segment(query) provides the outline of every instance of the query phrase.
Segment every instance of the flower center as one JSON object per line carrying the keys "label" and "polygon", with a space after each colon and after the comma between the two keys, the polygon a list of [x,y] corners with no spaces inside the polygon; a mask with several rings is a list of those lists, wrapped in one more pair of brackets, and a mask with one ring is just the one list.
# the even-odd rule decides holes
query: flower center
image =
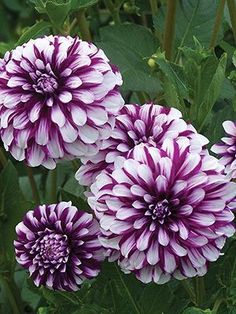
{"label": "flower center", "polygon": [[63,264],[67,262],[70,251],[69,245],[68,243],[68,239],[66,235],[51,233],[49,233],[38,239],[35,244],[32,248],[34,252],[36,255],[34,261],[35,262],[41,264],[54,264],[58,265]]}
{"label": "flower center", "polygon": [[38,78],[35,85],[34,86],[35,90],[40,93],[52,93],[58,88],[58,84],[55,78],[55,77],[52,76],[47,74],[41,74]]}
{"label": "flower center", "polygon": [[149,144],[153,146],[156,146],[154,139],[154,138],[153,136],[145,137],[147,136],[143,136],[137,140],[134,140],[134,144],[137,145],[141,143]]}
{"label": "flower center", "polygon": [[154,204],[150,204],[149,207],[149,211],[148,209],[149,214],[152,218],[154,220],[158,219],[160,223],[163,223],[165,218],[171,214],[171,212],[169,206],[169,202],[165,199],[162,201],[160,201]]}

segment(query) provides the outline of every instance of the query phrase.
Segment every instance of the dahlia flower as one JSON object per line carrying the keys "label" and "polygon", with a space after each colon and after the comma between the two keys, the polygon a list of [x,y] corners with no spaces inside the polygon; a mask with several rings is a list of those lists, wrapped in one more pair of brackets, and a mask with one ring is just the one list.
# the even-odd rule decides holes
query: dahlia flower
{"label": "dahlia flower", "polygon": [[221,156],[220,161],[221,164],[225,166],[225,173],[231,178],[236,178],[236,125],[234,122],[230,121],[226,121],[224,122],[223,123],[223,127],[225,131],[229,136],[230,137],[224,137],[222,138],[220,143],[214,145],[211,149],[212,151],[220,156]]}
{"label": "dahlia flower", "polygon": [[23,220],[16,227],[17,239],[14,243],[17,261],[25,268],[29,270],[31,276],[36,286],[43,285],[50,289],[68,291],[73,291],[78,290],[83,281],[97,276],[100,269],[100,263],[104,258],[104,253],[98,238],[100,233],[98,223],[90,214],[80,211],[69,202],[63,202],[56,204],[39,206],[32,211],[27,212]]}
{"label": "dahlia flower", "polygon": [[235,230],[232,221],[235,217],[227,205],[234,199],[236,192],[236,184],[228,181],[226,177],[218,172],[218,160],[211,156],[190,152],[187,139],[172,140],[166,139],[160,149],[143,145],[136,146],[129,158],[116,157],[114,170],[103,170],[92,185],[88,200],[98,219],[101,227],[102,235],[100,239],[108,254],[110,261],[118,260],[119,264],[124,272],[133,272],[139,280],[145,283],[153,281],[159,284],[169,281],[171,277],[182,279],[198,275],[202,276],[206,273],[208,263],[217,260],[227,237],[233,236]]}
{"label": "dahlia flower", "polygon": [[120,156],[129,157],[134,147],[142,143],[148,146],[160,147],[163,142],[166,138],[188,138],[190,141],[192,151],[201,152],[202,149],[209,141],[203,136],[197,133],[193,126],[191,124],[187,124],[182,118],[181,112],[174,108],[169,108],[151,104],[145,104],[141,106],[131,104],[133,105],[126,105],[121,109],[120,113],[116,118],[115,127],[110,137],[102,142],[99,152],[94,157],[82,159],[83,164],[75,175],[80,184],[88,186],[92,184],[97,175],[104,169],[113,165],[116,156]]}
{"label": "dahlia flower", "polygon": [[122,84],[121,75],[117,69],[109,64],[108,60],[104,53],[94,45],[83,41],[77,38],[58,36],[49,36],[32,40],[8,53],[6,58],[1,63],[2,72],[0,76],[0,132],[5,148],[18,160],[25,160],[32,167],[42,165],[50,169],[55,168],[57,160],[91,155],[96,154],[100,141],[109,136],[114,124],[114,117],[123,105],[123,100],[117,88]]}

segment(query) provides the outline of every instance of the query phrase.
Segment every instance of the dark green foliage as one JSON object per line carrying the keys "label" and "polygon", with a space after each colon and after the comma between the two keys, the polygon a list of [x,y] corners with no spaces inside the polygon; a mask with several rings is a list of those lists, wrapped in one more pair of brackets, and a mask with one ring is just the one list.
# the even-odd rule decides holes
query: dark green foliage
{"label": "dark green foliage", "polygon": [[[209,138],[211,146],[223,136],[222,122],[228,119],[236,120],[236,61],[235,42],[229,13],[225,7],[217,36],[216,47],[209,49],[218,4],[220,0],[177,0],[175,34],[172,59],[168,60],[163,49],[163,38],[166,31],[165,22],[167,11],[167,1],[163,0],[157,1],[156,11],[151,11],[150,1],[132,0],[0,0],[0,58],[7,51],[33,38],[50,34],[59,34],[86,37],[77,18],[85,15],[89,23],[93,41],[104,50],[111,62],[119,67],[123,77],[122,93],[127,103],[132,101],[140,103],[151,101],[180,109],[186,120],[191,121],[196,128]],[[36,288],[26,272],[16,265],[13,248],[16,224],[21,221],[23,214],[36,205],[24,164],[15,161],[6,154],[8,161],[1,160],[0,179],[0,313],[7,314],[31,313],[44,314],[230,314],[236,314],[236,240],[233,236],[228,242],[223,254],[217,262],[211,264],[208,273],[204,278],[205,288],[202,302],[197,301],[195,279],[190,279],[183,282],[174,280],[161,286],[154,284],[143,284],[130,274],[123,274],[115,263],[105,262],[98,277],[90,282],[85,282],[79,291],[74,293],[56,292],[43,288]],[[57,176],[55,182],[57,201],[69,201],[82,210],[90,212],[84,193],[85,189],[79,185],[73,176],[79,166],[79,161],[60,163],[57,167]],[[52,187],[53,175],[41,167],[32,170],[42,204],[54,201]],[[14,306],[14,301],[18,310]]]}

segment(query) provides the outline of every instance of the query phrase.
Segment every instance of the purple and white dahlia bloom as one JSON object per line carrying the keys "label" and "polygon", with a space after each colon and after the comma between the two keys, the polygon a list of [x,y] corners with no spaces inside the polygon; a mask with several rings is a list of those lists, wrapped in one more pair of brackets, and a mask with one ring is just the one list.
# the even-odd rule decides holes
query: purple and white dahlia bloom
{"label": "purple and white dahlia bloom", "polygon": [[137,146],[128,159],[116,157],[114,170],[103,170],[92,185],[88,200],[100,223],[102,234],[101,241],[109,256],[110,261],[118,260],[119,264],[124,272],[133,272],[139,280],[145,283],[153,281],[159,284],[169,281],[171,277],[182,279],[198,275],[202,276],[206,273],[208,263],[217,260],[227,237],[233,236],[235,229],[233,223],[234,215],[227,206],[236,195],[236,184],[228,181],[226,177],[218,172],[218,160],[211,156],[190,152],[187,139],[173,140],[166,139],[161,148],[144,146]]}
{"label": "purple and white dahlia bloom", "polygon": [[119,92],[119,87],[122,83],[122,78],[116,67],[110,65],[109,61],[103,52],[94,45],[76,38],[59,36],[49,36],[32,40],[10,52],[1,63],[0,88],[0,132],[5,148],[18,160],[25,160],[32,167],[42,165],[50,169],[55,168],[57,160],[91,155],[96,154],[101,141],[109,136],[114,126],[114,117],[122,107],[124,102]]}
{"label": "purple and white dahlia bloom", "polygon": [[226,133],[230,137],[224,137],[222,138],[220,143],[214,145],[211,149],[212,151],[220,156],[220,163],[225,166],[225,173],[231,178],[236,178],[236,123],[231,121],[226,121],[224,122],[223,123],[223,127]]}
{"label": "purple and white dahlia bloom", "polygon": [[176,139],[177,138],[188,138],[190,142],[191,151],[201,152],[203,148],[208,142],[207,138],[198,133],[191,124],[186,123],[182,118],[181,112],[174,108],[168,108],[153,104],[145,104],[141,106],[132,104],[130,105],[126,105],[120,110],[120,114],[116,118],[115,127],[110,137],[102,142],[99,152],[94,157],[82,159],[83,164],[75,175],[80,184],[88,186],[92,184],[97,175],[104,169],[108,167],[112,167],[116,157],[119,156],[129,157],[135,147],[140,144],[144,144],[148,146],[160,147],[166,138]]}
{"label": "purple and white dahlia bloom", "polygon": [[98,275],[101,261],[104,260],[104,251],[98,239],[100,233],[98,224],[91,214],[82,211],[78,211],[76,207],[72,206],[70,202],[61,202],[57,204],[39,206],[32,211],[27,212],[23,220],[16,227],[17,239],[14,243],[17,262],[28,270],[36,286],[43,285],[53,290],[72,291],[78,290],[80,286],[85,279],[90,279]]}

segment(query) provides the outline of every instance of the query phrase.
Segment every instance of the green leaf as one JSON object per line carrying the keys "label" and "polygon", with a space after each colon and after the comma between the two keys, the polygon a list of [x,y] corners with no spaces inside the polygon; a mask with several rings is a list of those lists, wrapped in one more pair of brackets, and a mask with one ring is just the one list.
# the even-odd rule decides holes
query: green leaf
{"label": "green leaf", "polygon": [[223,40],[222,40],[219,45],[227,54],[228,56],[228,61],[230,64],[230,61],[232,58],[235,51],[235,47],[230,44],[227,42]]}
{"label": "green leaf", "polygon": [[49,307],[40,307],[38,310],[37,314],[49,314],[51,311],[50,312]]}
{"label": "green leaf", "polygon": [[40,35],[45,34],[45,31],[49,29],[51,26],[52,25],[48,22],[42,21],[38,21],[32,26],[27,29],[26,32],[23,33],[17,42],[15,46],[17,46],[21,45],[26,42],[30,40],[31,39],[38,37]]}
{"label": "green leaf", "polygon": [[[236,91],[231,81],[227,78],[225,78],[222,85],[221,92],[219,96],[219,98],[225,100],[223,99],[227,99],[230,100],[234,98],[236,94]],[[234,105],[234,109],[236,112],[236,108]]]}
{"label": "green leaf", "polygon": [[39,289],[33,284],[32,279],[31,280],[28,276],[28,272],[26,270],[22,269],[15,272],[15,281],[18,287],[20,288],[21,292],[21,296],[23,301],[30,305],[31,308],[35,310],[38,306],[41,298],[41,296],[39,292]]}
{"label": "green leaf", "polygon": [[47,1],[45,7],[46,12],[50,19],[52,23],[56,28],[60,30],[60,29],[68,14],[71,8],[71,1],[69,0],[68,1],[60,3],[59,3],[55,1]]}
{"label": "green leaf", "polygon": [[168,61],[165,57],[164,53],[159,52],[154,55],[154,59],[162,73],[163,83],[164,97],[167,103],[168,104],[177,108],[183,112],[185,112],[184,99],[188,99],[188,85],[186,79],[185,74],[182,67],[178,65]]}
{"label": "green leaf", "polygon": [[60,193],[61,199],[61,201],[71,201],[72,203],[72,205],[76,206],[78,209],[90,212],[90,208],[85,200],[80,196],[75,195],[62,189],[61,189]]}
{"label": "green leaf", "polygon": [[[176,47],[180,47],[185,46],[194,47],[193,35],[200,41],[203,46],[208,47],[210,40],[215,19],[216,12],[218,1],[216,0],[207,1],[201,0],[185,0],[183,1],[178,1],[176,16],[177,17],[175,37]],[[164,28],[164,20],[166,13],[166,7],[163,11],[163,7],[157,15],[154,20],[154,27],[158,30],[163,32]],[[222,30],[219,31],[218,42],[222,37]]]}
{"label": "green leaf", "polygon": [[7,44],[7,43],[0,42],[0,55],[2,55],[2,57],[5,53],[13,48],[11,44]]}
{"label": "green leaf", "polygon": [[2,214],[2,217],[6,217],[0,222],[0,237],[5,240],[1,242],[5,253],[9,258],[14,256],[13,242],[16,237],[15,230],[15,225],[21,221],[25,212],[28,208],[29,204],[25,200],[19,185],[17,172],[15,168],[11,162],[9,162],[5,167],[0,174],[0,194],[1,206],[0,210]]}
{"label": "green leaf", "polygon": [[198,118],[197,122],[200,127],[200,131],[203,126],[207,118],[207,116],[211,111],[217,99],[220,94],[220,92],[223,82],[225,78],[225,71],[227,59],[227,57],[226,53],[224,54],[223,54],[219,61],[218,65],[209,85],[208,89],[206,92],[203,100],[199,107],[198,112]]}
{"label": "green leaf", "polygon": [[47,0],[29,0],[33,5],[34,3],[35,8],[38,12],[42,14],[45,13],[46,13],[45,8],[45,2],[46,4]]}
{"label": "green leaf", "polygon": [[236,67],[236,52],[235,50],[232,58],[233,65]]}
{"label": "green leaf", "polygon": [[224,130],[222,126],[222,123],[226,120],[236,120],[236,112],[235,112],[230,104],[226,102],[222,102],[218,105],[221,107],[216,110],[211,112],[206,123],[204,128],[203,129],[204,134],[210,141],[210,145],[214,145],[213,144],[218,142],[224,135]]}
{"label": "green leaf", "polygon": [[156,73],[153,73],[147,63],[149,58],[157,49],[159,44],[153,34],[146,28],[142,26],[131,24],[124,25],[103,27],[100,31],[101,40],[96,44],[103,49],[113,64],[116,64],[119,68],[123,77],[124,82],[122,87],[124,90],[141,91],[156,95],[160,89],[160,85],[158,77]]}
{"label": "green leaf", "polygon": [[80,9],[87,8],[94,5],[98,3],[98,0],[71,0],[71,8],[72,10],[76,10]]}
{"label": "green leaf", "polygon": [[4,3],[7,8],[13,11],[18,12],[22,10],[22,4],[20,0],[3,0]]}
{"label": "green leaf", "polygon": [[203,310],[195,307],[189,307],[191,308],[187,308],[183,313],[184,314],[212,314],[212,311],[208,309],[207,310]]}

